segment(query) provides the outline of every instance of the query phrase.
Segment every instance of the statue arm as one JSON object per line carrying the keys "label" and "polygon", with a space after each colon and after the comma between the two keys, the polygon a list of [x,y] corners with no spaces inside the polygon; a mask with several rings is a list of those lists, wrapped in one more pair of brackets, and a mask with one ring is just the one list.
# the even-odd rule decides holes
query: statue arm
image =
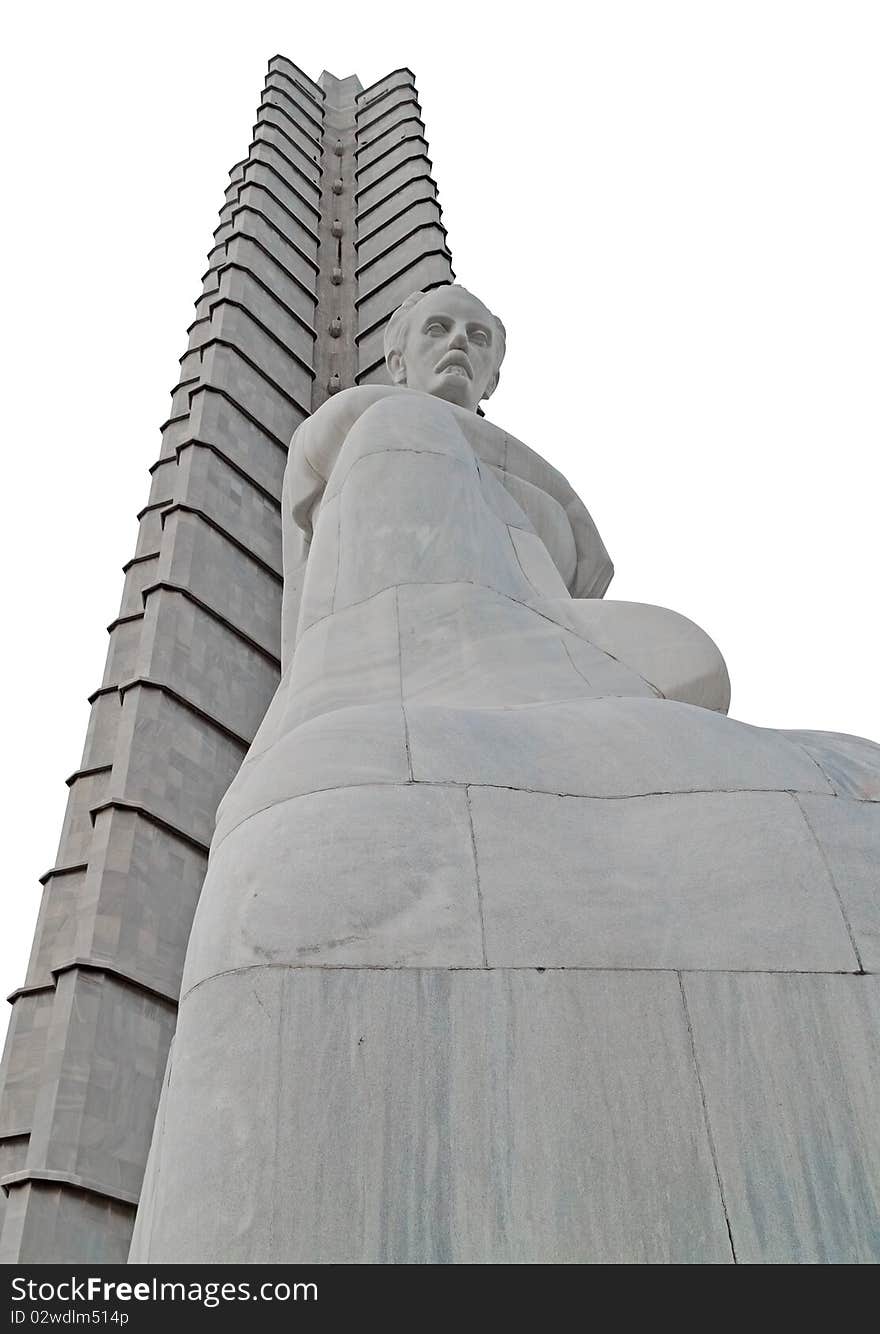
{"label": "statue arm", "polygon": [[728,671],[722,654],[708,634],[687,617],[666,608],[646,604],[608,600],[574,599],[562,609],[572,627],[594,645],[637,673],[665,698],[724,713],[729,709],[731,691]]}
{"label": "statue arm", "polygon": [[[503,434],[503,451],[486,426],[479,422],[469,424],[475,451],[485,460],[524,510],[551,553],[571,596],[558,608],[574,630],[637,673],[664,697],[722,712],[730,706],[730,681],[723,657],[711,638],[690,620],[667,609],[640,604],[602,600],[613,574],[612,562],[590,514],[568,481],[535,451],[513,437]],[[563,513],[572,533],[574,551],[550,540]]]}
{"label": "statue arm", "polygon": [[[460,413],[461,424],[477,455],[492,467],[501,481],[522,507],[540,535],[544,537],[545,519],[553,528],[553,516],[548,513],[548,505],[563,517],[570,531],[573,550],[568,559],[556,562],[572,598],[602,598],[610,583],[614,568],[608,552],[589,511],[564,476],[534,450],[508,433],[472,414]],[[548,546],[552,551],[554,544],[548,541]]]}
{"label": "statue arm", "polygon": [[525,481],[539,486],[558,503],[565,513],[573,533],[576,555],[576,564],[573,576],[569,582],[569,591],[573,598],[603,598],[613,576],[614,566],[595,523],[583,502],[562,474],[527,445],[513,437],[508,436],[505,467],[507,471]]}
{"label": "statue arm", "polygon": [[284,672],[292,654],[302,589],[314,525],[327,483],[348,432],[363,413],[381,398],[401,392],[398,386],[375,385],[352,388],[331,397],[298,427],[292,438],[282,485],[282,562],[284,579],[282,602],[281,661]]}

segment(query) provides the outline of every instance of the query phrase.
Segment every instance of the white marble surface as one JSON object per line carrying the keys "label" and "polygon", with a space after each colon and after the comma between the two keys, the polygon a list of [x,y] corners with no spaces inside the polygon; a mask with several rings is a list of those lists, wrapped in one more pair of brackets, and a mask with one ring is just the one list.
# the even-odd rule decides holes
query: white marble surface
{"label": "white marble surface", "polygon": [[876,977],[812,976],[752,976],[704,973],[685,977],[684,988],[736,1253],[739,1263],[877,1263],[880,1258],[880,1148],[877,1131],[880,1120],[880,1061],[877,1044],[880,1002]]}
{"label": "white marble surface", "polygon": [[393,1263],[730,1263],[731,1255],[678,982],[671,974],[262,968],[220,976],[193,991],[183,1005],[132,1253],[134,1262],[254,1262]]}

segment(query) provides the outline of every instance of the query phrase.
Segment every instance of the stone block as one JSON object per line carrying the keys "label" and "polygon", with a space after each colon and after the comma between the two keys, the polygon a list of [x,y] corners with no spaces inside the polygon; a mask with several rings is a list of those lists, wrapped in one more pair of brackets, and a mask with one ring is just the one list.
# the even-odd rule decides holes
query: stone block
{"label": "stone block", "polygon": [[104,799],[109,785],[110,774],[106,772],[79,775],[71,785],[56,857],[56,865],[67,866],[87,862],[92,833],[91,809]]}
{"label": "stone block", "polygon": [[880,1152],[876,1133],[880,1118],[880,1059],[877,1040],[880,1000],[876,978],[829,976],[756,976],[703,973],[686,975],[684,986],[734,1246],[739,1263],[822,1264],[876,1263],[880,1257]]}
{"label": "stone block", "polygon": [[359,705],[368,698],[371,705],[400,704],[401,694],[399,635],[397,608],[398,590],[392,588],[378,594],[373,598],[320,620],[300,635],[285,696],[282,729],[286,731],[323,713]]}
{"label": "stone block", "polygon": [[[114,753],[121,706],[120,698],[116,691],[99,695],[92,701],[82,757],[80,763],[80,769],[89,769],[111,764]],[[115,677],[114,684],[118,684],[131,678],[136,660],[136,652],[142,630],[143,622],[139,620],[116,626],[111,636],[111,651],[108,655],[107,671],[105,675]]]}
{"label": "stone block", "polygon": [[[47,1035],[51,1018],[54,990],[19,995],[13,1004],[0,1074],[3,1093],[0,1109],[0,1136],[21,1135],[30,1131],[40,1076],[45,1057]],[[16,1160],[14,1165],[8,1165],[5,1170],[11,1172],[23,1164]]]}
{"label": "stone block", "polygon": [[217,805],[243,760],[247,745],[231,738],[161,690],[137,685],[125,693],[112,782],[101,789],[99,799],[89,801],[93,810],[109,799],[140,806],[203,846],[210,842]]}
{"label": "stone block", "polygon": [[281,584],[218,531],[194,514],[182,510],[169,515],[166,524],[166,546],[158,572],[158,579],[189,590],[197,599],[276,658],[280,648]]}
{"label": "stone block", "polygon": [[[564,509],[555,498],[540,488],[499,467],[481,464],[481,476],[487,502],[508,525],[533,529],[549,553],[568,590],[573,581],[577,563],[577,553],[571,523]],[[482,441],[478,441],[477,455],[482,459],[487,452]],[[495,440],[490,437],[485,443],[491,448]]]}
{"label": "stone block", "polygon": [[207,385],[203,385],[194,398],[192,411],[186,429],[182,434],[184,439],[198,438],[214,445],[224,453],[248,475],[272,494],[280,496],[284,469],[286,465],[287,451],[273,436],[246,414],[241,405]]}
{"label": "stone block", "polygon": [[863,967],[869,971],[880,972],[880,804],[829,797],[801,795],[799,801],[820,844],[843,904],[843,909],[853,934]]}
{"label": "stone block", "polygon": [[273,385],[233,347],[216,343],[203,349],[202,382],[207,385],[220,386],[233,397],[235,401],[261,425],[266,427],[277,438],[287,442],[304,417],[305,407],[310,397],[311,377],[300,371],[300,389],[308,386],[299,398]]}
{"label": "stone block", "polygon": [[390,225],[426,201],[437,201],[437,188],[429,173],[428,164],[423,164],[426,169],[415,174],[386,199],[360,209],[358,215],[358,251],[368,241],[372,244],[378,243],[378,248],[383,249],[385,244],[385,228],[391,235]]}
{"label": "stone block", "polygon": [[25,981],[28,986],[45,985],[53,982],[51,970],[75,957],[77,953],[77,934],[83,913],[86,870],[50,876],[43,888],[41,903]]}
{"label": "stone block", "polygon": [[[400,271],[395,267],[396,276],[378,288],[373,288],[357,302],[359,328],[366,329],[379,321],[384,322],[406,297],[414,291],[450,281],[450,261],[446,253],[426,253],[420,250],[420,256]],[[394,185],[395,178],[410,171],[412,164],[408,163],[394,171],[391,177],[371,189],[376,191],[381,190],[385,184]],[[368,191],[364,196],[365,201],[372,191]]]}
{"label": "stone block", "polygon": [[837,796],[851,799],[880,802],[880,745],[865,738],[835,733],[814,731],[786,731],[781,734],[799,744],[810,754],[826,776]]}
{"label": "stone block", "polygon": [[305,193],[310,191],[314,203],[319,203],[320,196],[321,171],[319,162],[300,147],[279,115],[265,106],[260,112],[254,130],[254,141],[272,145],[289,165],[292,174],[290,178],[293,183],[299,182]]}
{"label": "stone block", "polygon": [[46,1263],[47,1257],[63,1257],[67,1264],[124,1264],[128,1252],[134,1216],[134,1207],[71,1187],[49,1182],[27,1182],[11,1189],[0,1251],[0,1263],[21,1265]]}
{"label": "stone block", "polygon": [[[137,1263],[196,1262],[223,1256],[228,1263],[730,1263],[731,1257],[677,980],[671,975],[299,968],[263,967],[218,977],[195,989],[183,1004],[159,1126],[161,1153],[154,1150],[131,1258]],[[158,1175],[162,1193],[151,1196]]]}
{"label": "stone block", "polygon": [[[516,710],[412,705],[407,708],[414,775],[418,781],[455,781],[594,797],[620,797],[670,792],[764,790],[828,791],[820,772],[804,753],[770,731],[741,724],[704,709],[653,698],[609,698],[528,705]],[[599,650],[592,650],[591,662],[600,664]],[[592,685],[593,665],[584,668]]]}
{"label": "stone block", "polygon": [[68,1173],[112,1192],[135,1196],[139,1190],[175,1017],[175,1008],[105,975],[74,969],[59,976],[47,1044],[47,1058],[35,1112],[26,1166],[30,1170]]}
{"label": "stone block", "polygon": [[410,127],[405,131],[400,139],[389,138],[379,153],[362,161],[359,158],[356,176],[358,192],[366,189],[411,158],[414,153],[423,153],[427,155],[428,149],[427,141],[419,131]]}
{"label": "stone block", "polygon": [[781,793],[710,793],[599,800],[471,787],[470,794],[485,925],[487,958],[490,966],[747,969],[855,971],[858,966],[827,869],[792,795]]}
{"label": "stone block", "polygon": [[415,88],[405,88],[398,90],[384,98],[376,98],[372,104],[363,106],[359,111],[357,125],[357,137],[359,142],[367,142],[397,123],[405,116],[419,113],[419,105]]}
{"label": "stone block", "polygon": [[278,504],[211,449],[196,444],[182,451],[177,503],[197,508],[244,547],[280,575],[282,570],[280,509]]}
{"label": "stone block", "polygon": [[254,763],[242,768],[235,783],[226,794],[217,813],[217,827],[213,845],[215,849],[234,827],[263,808],[312,792],[344,786],[380,783],[407,783],[409,775],[403,714],[399,704],[336,709],[286,732]]}
{"label": "stone block", "polygon": [[143,609],[143,590],[155,582],[159,559],[158,552],[128,567],[125,576],[124,585],[118,615],[122,617],[141,613]]}
{"label": "stone block", "polygon": [[279,674],[276,662],[265,653],[256,649],[195,603],[167,590],[159,589],[149,598],[139,661],[130,678],[143,677],[168,685],[190,703],[246,741],[255,735],[278,683]]}
{"label": "stone block", "polygon": [[[340,550],[335,607],[345,607],[395,583],[469,581],[475,566],[476,552],[484,584],[524,602],[534,596],[534,591],[512,562],[508,529],[486,508],[473,484],[474,462],[428,449],[410,450],[405,429],[398,434],[389,428],[385,452],[356,455],[356,468],[341,491]],[[457,521],[454,527],[441,522],[446,504],[455,504]],[[375,524],[383,536],[383,543],[359,541],[367,531],[376,532]],[[366,422],[385,409],[384,401],[366,412],[360,421]],[[349,434],[347,448],[357,446],[356,426]]]}
{"label": "stone block", "polygon": [[[201,900],[184,979],[186,991],[216,973],[268,964],[325,964],[337,966],[481,966],[483,954],[476,878],[466,792],[462,789],[388,785],[339,789],[300,797],[259,812],[212,850],[210,879]],[[265,853],[260,861],[254,857],[255,838]]]}
{"label": "stone block", "polygon": [[106,962],[164,996],[178,996],[186,947],[206,868],[206,856],[191,845],[132,811],[113,809],[99,813],[96,820],[93,850],[87,877],[78,898],[75,935],[62,955],[61,940],[56,941],[53,963],[58,965],[79,957]]}
{"label": "stone block", "polygon": [[[402,586],[399,591],[402,679],[406,707],[425,705],[454,706],[466,699],[471,710],[489,710],[494,719],[499,709],[512,709],[539,701],[590,699],[598,695],[585,677],[582,666],[576,666],[570,648],[575,638],[554,623],[535,615],[531,609],[491,589],[465,583]],[[583,660],[590,659],[591,668],[604,656],[587,644],[583,644]],[[516,714],[509,723],[516,727]]]}
{"label": "stone block", "polygon": [[313,260],[317,261],[318,239],[311,224],[311,215],[307,214],[303,217],[292,211],[271,192],[271,188],[266,182],[254,179],[253,175],[242,184],[230,216],[235,218],[235,208],[241,206],[252,208],[265,216],[289,241]]}

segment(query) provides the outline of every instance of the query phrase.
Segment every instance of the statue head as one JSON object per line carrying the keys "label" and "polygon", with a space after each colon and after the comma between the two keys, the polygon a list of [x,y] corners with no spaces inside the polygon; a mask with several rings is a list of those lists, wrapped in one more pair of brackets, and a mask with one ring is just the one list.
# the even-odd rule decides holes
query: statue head
{"label": "statue head", "polygon": [[459,285],[449,283],[426,293],[419,291],[407,298],[391,317],[385,331],[385,357],[393,382],[426,392],[472,411],[495,391],[505,350],[506,335],[503,324],[478,298]]}

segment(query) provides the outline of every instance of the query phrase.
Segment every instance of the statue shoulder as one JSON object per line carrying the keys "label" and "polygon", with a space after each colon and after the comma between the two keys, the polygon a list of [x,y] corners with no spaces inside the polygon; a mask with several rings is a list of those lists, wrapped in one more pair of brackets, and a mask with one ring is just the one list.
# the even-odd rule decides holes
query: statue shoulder
{"label": "statue shoulder", "polygon": [[356,420],[370,407],[382,398],[407,392],[403,387],[394,385],[367,385],[352,387],[339,392],[329,398],[299,427],[294,435],[294,442],[302,436],[316,436],[329,433],[334,436],[347,433]]}
{"label": "statue shoulder", "polygon": [[284,515],[290,515],[307,536],[311,537],[311,517],[320,501],[325,487],[346,437],[357,420],[374,404],[385,398],[407,392],[403,387],[386,385],[372,385],[351,387],[330,397],[297,428],[291,441],[283,485],[282,506]]}

